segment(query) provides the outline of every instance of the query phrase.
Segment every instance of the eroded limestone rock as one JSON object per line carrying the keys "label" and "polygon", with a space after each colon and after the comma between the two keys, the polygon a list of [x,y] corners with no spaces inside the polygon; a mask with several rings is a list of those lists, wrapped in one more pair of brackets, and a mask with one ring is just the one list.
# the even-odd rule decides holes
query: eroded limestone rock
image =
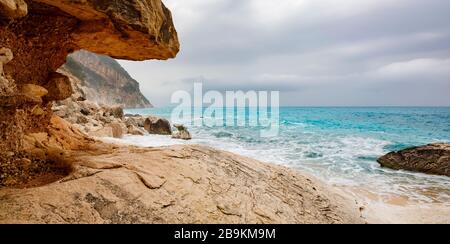
{"label": "eroded limestone rock", "polygon": [[6,96],[14,94],[15,88],[15,82],[10,79],[8,79],[5,75],[3,71],[3,67],[13,59],[13,55],[12,51],[8,48],[0,48],[0,97],[2,96]]}
{"label": "eroded limestone rock", "polygon": [[174,126],[177,130],[177,132],[174,132],[172,136],[172,138],[177,139],[187,140],[191,140],[192,138],[191,134],[190,133],[187,128],[183,125],[179,124],[175,124]]}
{"label": "eroded limestone rock", "polygon": [[170,123],[167,119],[162,118],[154,116],[150,116],[145,120],[144,127],[147,132],[151,134],[166,135],[172,135],[172,131]]}
{"label": "eroded limestone rock", "polygon": [[59,73],[53,72],[55,73],[51,73],[48,82],[43,86],[48,90],[48,94],[45,98],[45,100],[50,101],[57,101],[64,100],[70,97],[72,97],[71,96],[73,92],[71,83],[68,77]]}
{"label": "eroded limestone rock", "polygon": [[142,129],[134,125],[128,125],[127,128],[127,133],[133,135],[141,136],[145,135],[145,131]]}
{"label": "eroded limestone rock", "polygon": [[406,170],[431,174],[450,176],[450,144],[442,143],[436,143],[423,146],[410,148],[396,152],[392,152],[380,158],[378,161],[382,166],[398,170]]}
{"label": "eroded limestone rock", "polygon": [[55,7],[79,20],[80,24],[75,28],[71,34],[72,39],[77,46],[83,49],[117,58],[133,60],[162,59],[172,58],[179,52],[179,44],[177,34],[173,24],[171,13],[160,0],[137,0],[133,1],[125,0],[108,1],[86,0],[82,1],[64,0],[33,0],[42,4]]}
{"label": "eroded limestone rock", "polygon": [[26,2],[23,0],[0,0],[0,19],[2,15],[3,16],[10,19],[20,18],[25,16],[27,15],[28,9]]}
{"label": "eroded limestone rock", "polygon": [[41,98],[47,95],[48,94],[48,90],[38,85],[30,84],[27,84],[20,86],[20,93],[31,97]]}
{"label": "eroded limestone rock", "polygon": [[113,136],[115,138],[122,138],[124,133],[124,132],[121,125],[117,122],[114,122],[108,125],[109,126],[112,128]]}
{"label": "eroded limestone rock", "polygon": [[12,51],[8,48],[0,48],[0,75],[3,76],[3,66],[8,63],[13,59],[13,55]]}
{"label": "eroded limestone rock", "polygon": [[110,224],[139,223],[181,224],[185,223],[240,224],[353,223],[363,223],[355,201],[336,194],[329,186],[325,186],[314,179],[287,168],[266,164],[244,157],[202,146],[180,146],[157,148],[120,147],[112,145],[101,150],[87,150],[73,153],[70,159],[74,163],[72,174],[52,184],[32,189],[14,190],[0,190],[0,223],[106,223]]}
{"label": "eroded limestone rock", "polygon": [[[108,1],[86,0],[82,1],[64,0],[0,0],[0,48],[0,65],[2,69],[0,73],[0,165],[7,165],[11,162],[21,160],[18,155],[24,154],[23,145],[24,134],[47,132],[51,123],[53,101],[67,97],[70,92],[67,82],[64,77],[55,77],[54,72],[65,63],[67,55],[79,49],[83,49],[117,58],[135,60],[158,59],[166,59],[175,57],[179,49],[179,43],[170,12],[159,0],[140,0],[130,1],[126,0]],[[44,96],[44,88],[49,92]],[[88,125],[92,121],[85,121]]]}
{"label": "eroded limestone rock", "polygon": [[119,119],[123,119],[124,117],[124,115],[123,108],[119,106],[114,106],[110,107],[106,107],[105,110],[107,112],[105,112],[107,116],[113,116],[115,118]]}

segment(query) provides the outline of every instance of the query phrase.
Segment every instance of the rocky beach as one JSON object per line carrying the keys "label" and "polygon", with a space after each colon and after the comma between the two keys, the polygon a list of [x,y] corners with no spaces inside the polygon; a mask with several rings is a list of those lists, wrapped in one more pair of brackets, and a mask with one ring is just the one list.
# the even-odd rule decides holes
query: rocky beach
{"label": "rocky beach", "polygon": [[[254,223],[361,223],[357,207],[347,203],[312,180],[288,169],[267,165],[228,153],[201,146],[161,148],[141,148],[117,146],[98,141],[87,135],[120,137],[125,133],[139,134],[152,131],[171,134],[171,129],[160,118],[146,118],[142,129],[142,118],[125,118],[122,109],[102,107],[88,101],[80,94],[76,94],[68,76],[56,72],[65,62],[68,54],[81,49],[118,58],[136,60],[174,58],[179,49],[178,39],[169,10],[158,0],[141,1],[137,4],[102,5],[95,2],[1,0],[0,5],[2,17],[0,29],[1,58],[1,157],[0,222],[5,223]],[[180,125],[180,131],[173,137],[183,137],[185,132]]]}
{"label": "rocky beach", "polygon": [[[202,224],[218,223],[249,224],[353,224],[378,223],[450,223],[450,206],[444,202],[431,202],[425,205],[393,193],[387,202],[364,187],[345,187],[324,181],[300,168],[277,165],[209,146],[192,143],[196,135],[187,125],[175,124],[162,116],[127,113],[128,109],[142,109],[154,107],[141,92],[138,84],[114,58],[137,61],[150,60],[165,60],[175,58],[181,48],[171,13],[160,0],[114,1],[113,5],[102,1],[36,0],[0,0],[0,223],[42,223],[133,224],[139,223]],[[450,176],[450,146],[445,142],[388,153],[378,160],[381,166],[391,169],[426,173],[446,177]],[[132,137],[151,138],[150,135],[160,135],[181,145],[155,147],[134,145],[122,139]],[[320,158],[324,154],[307,152],[308,159]],[[213,134],[218,137],[231,137],[224,132]],[[435,191],[446,191],[442,187]]]}

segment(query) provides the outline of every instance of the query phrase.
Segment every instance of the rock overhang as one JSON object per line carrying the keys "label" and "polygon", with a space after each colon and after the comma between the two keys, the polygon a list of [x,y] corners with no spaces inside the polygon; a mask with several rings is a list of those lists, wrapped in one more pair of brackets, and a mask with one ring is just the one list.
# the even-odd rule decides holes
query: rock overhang
{"label": "rock overhang", "polygon": [[71,35],[74,43],[81,49],[85,49],[93,52],[110,56],[114,58],[139,61],[151,59],[158,59],[163,60],[175,57],[179,51],[180,47],[177,33],[174,26],[171,13],[160,0],[116,0],[112,1],[108,0],[33,0],[33,2],[46,5],[57,8],[63,12],[79,20],[78,24],[74,29]]}
{"label": "rock overhang", "polygon": [[[52,106],[53,102],[68,97],[72,92],[66,78],[54,72],[66,62],[67,55],[79,49],[84,49],[116,58],[139,61],[153,59],[163,60],[175,57],[179,50],[178,38],[170,12],[160,0],[0,0],[0,80],[0,173],[0,186],[17,173],[26,176],[21,167],[23,162],[52,162],[50,157],[40,157],[45,153],[37,153],[26,149],[25,137],[47,132],[51,129],[50,122],[53,117]],[[63,145],[62,150],[72,150]],[[50,152],[51,148],[44,149]]]}

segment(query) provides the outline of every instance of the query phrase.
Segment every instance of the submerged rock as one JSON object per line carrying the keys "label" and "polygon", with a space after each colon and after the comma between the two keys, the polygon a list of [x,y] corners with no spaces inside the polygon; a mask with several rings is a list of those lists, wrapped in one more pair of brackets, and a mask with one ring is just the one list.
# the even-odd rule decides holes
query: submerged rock
{"label": "submerged rock", "polygon": [[173,133],[172,138],[177,139],[187,140],[191,140],[192,138],[191,134],[190,133],[187,128],[183,125],[175,124],[174,126],[178,131]]}
{"label": "submerged rock", "polygon": [[172,135],[172,131],[170,123],[167,119],[157,117],[153,116],[149,116],[145,121],[144,127],[146,131],[147,131],[151,134],[166,135]]}
{"label": "submerged rock", "polygon": [[378,159],[381,166],[397,170],[406,170],[430,174],[450,176],[450,144],[442,143],[436,143],[423,146],[410,148],[396,152],[392,152]]}

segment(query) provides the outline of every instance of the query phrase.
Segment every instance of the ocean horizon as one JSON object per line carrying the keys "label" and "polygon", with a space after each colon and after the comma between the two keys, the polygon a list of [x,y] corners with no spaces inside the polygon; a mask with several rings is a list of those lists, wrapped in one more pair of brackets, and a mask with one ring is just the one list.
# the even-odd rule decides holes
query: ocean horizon
{"label": "ocean horizon", "polygon": [[[363,187],[381,196],[397,195],[419,202],[450,202],[450,180],[446,177],[383,168],[377,163],[377,159],[389,152],[436,142],[450,142],[450,107],[404,107],[400,106],[356,107],[316,107],[286,106],[280,108],[280,132],[278,136],[269,138],[260,138],[258,128],[247,126],[218,126],[214,127],[200,126],[189,127],[194,139],[188,142],[173,140],[169,137],[153,135],[139,136],[125,136],[124,142],[141,146],[165,146],[177,144],[202,144],[229,151],[269,163],[285,166],[307,172],[332,185],[344,187]],[[145,109],[126,109],[127,114],[154,115],[170,119],[173,106],[165,107]],[[203,120],[210,118],[192,118]]]}

